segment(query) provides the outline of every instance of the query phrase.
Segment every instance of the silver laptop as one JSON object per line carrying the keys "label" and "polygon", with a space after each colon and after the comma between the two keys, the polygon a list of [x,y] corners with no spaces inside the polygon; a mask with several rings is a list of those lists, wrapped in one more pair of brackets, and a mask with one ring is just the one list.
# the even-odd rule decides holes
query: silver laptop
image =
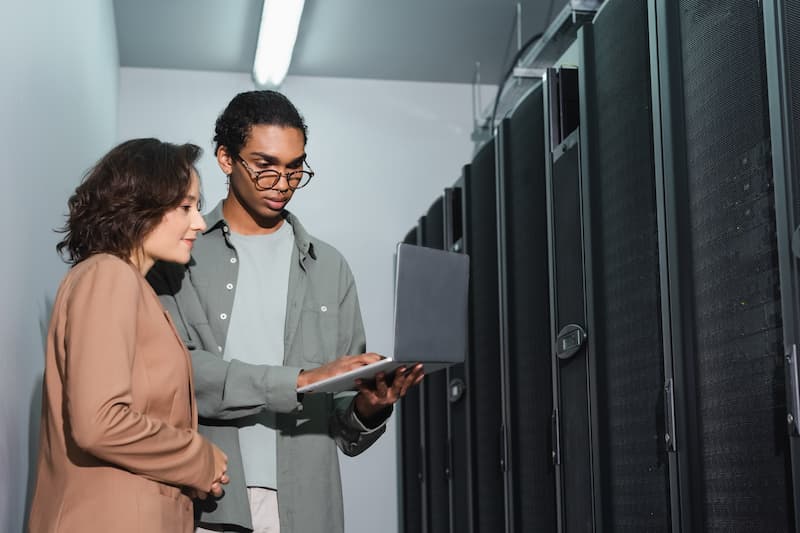
{"label": "silver laptop", "polygon": [[463,254],[401,243],[397,247],[396,264],[394,310],[394,345],[393,356],[308,385],[298,389],[299,393],[322,392],[336,392],[355,389],[356,379],[371,380],[381,371],[389,376],[400,366],[410,367],[421,362],[427,374],[464,361],[467,345],[467,330],[469,257]]}

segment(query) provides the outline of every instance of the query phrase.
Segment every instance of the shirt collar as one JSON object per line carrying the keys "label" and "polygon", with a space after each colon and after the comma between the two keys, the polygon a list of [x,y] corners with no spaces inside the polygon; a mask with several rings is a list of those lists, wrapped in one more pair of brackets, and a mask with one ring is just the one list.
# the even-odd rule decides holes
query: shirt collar
{"label": "shirt collar", "polygon": [[[313,239],[300,222],[297,217],[287,210],[284,209],[282,214],[287,222],[292,225],[295,239],[295,244],[300,254],[301,261],[305,260],[306,255],[316,260]],[[216,207],[204,216],[207,227],[203,234],[206,235],[216,230],[221,230],[225,235],[227,232],[227,225],[223,215],[223,199],[215,206]]]}

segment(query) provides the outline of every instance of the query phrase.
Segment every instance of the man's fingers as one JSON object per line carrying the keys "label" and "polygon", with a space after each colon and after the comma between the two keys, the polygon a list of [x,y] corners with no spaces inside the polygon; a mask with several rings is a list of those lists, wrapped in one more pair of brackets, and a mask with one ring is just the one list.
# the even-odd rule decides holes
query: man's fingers
{"label": "man's fingers", "polygon": [[378,393],[379,397],[384,398],[386,397],[388,391],[388,387],[385,379],[385,375],[382,371],[376,375],[376,389]]}
{"label": "man's fingers", "polygon": [[361,355],[346,356],[346,360],[349,366],[353,368],[376,362],[384,358],[384,357],[376,353],[366,353]]}
{"label": "man's fingers", "polygon": [[402,382],[401,388],[398,394],[400,398],[405,396],[409,388],[413,383],[414,378],[412,373],[411,375],[405,376],[405,378]]}
{"label": "man's fingers", "polygon": [[401,397],[405,394],[409,381],[409,376],[411,375],[405,367],[400,367],[395,373],[394,379],[392,385],[392,390],[396,397]]}

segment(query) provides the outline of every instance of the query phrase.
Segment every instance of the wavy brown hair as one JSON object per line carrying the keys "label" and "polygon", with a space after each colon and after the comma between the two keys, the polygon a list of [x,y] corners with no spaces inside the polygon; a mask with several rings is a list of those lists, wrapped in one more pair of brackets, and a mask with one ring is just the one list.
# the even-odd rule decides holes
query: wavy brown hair
{"label": "wavy brown hair", "polygon": [[127,261],[142,244],[145,237],[161,220],[168,211],[180,205],[189,190],[192,170],[203,150],[194,144],[175,145],[152,138],[128,140],[112,149],[89,171],[68,201],[69,212],[65,226],[59,230],[66,235],[57,245],[57,251],[67,263],[76,264],[94,254],[109,253]]}

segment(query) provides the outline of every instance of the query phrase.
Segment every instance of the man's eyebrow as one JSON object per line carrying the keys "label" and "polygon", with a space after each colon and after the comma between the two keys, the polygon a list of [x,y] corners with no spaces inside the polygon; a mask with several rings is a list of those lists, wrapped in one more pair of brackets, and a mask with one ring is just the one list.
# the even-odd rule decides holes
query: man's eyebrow
{"label": "man's eyebrow", "polygon": [[[252,157],[255,158],[260,159],[267,163],[271,164],[275,164],[279,163],[279,159],[275,156],[266,153],[260,152],[252,152]],[[307,155],[308,154],[304,153],[288,163],[286,166],[296,166],[302,164],[307,159]]]}
{"label": "man's eyebrow", "polygon": [[303,154],[297,158],[291,161],[286,165],[289,167],[298,166],[302,165],[305,161],[307,157],[307,154],[303,153],[305,154]]}

